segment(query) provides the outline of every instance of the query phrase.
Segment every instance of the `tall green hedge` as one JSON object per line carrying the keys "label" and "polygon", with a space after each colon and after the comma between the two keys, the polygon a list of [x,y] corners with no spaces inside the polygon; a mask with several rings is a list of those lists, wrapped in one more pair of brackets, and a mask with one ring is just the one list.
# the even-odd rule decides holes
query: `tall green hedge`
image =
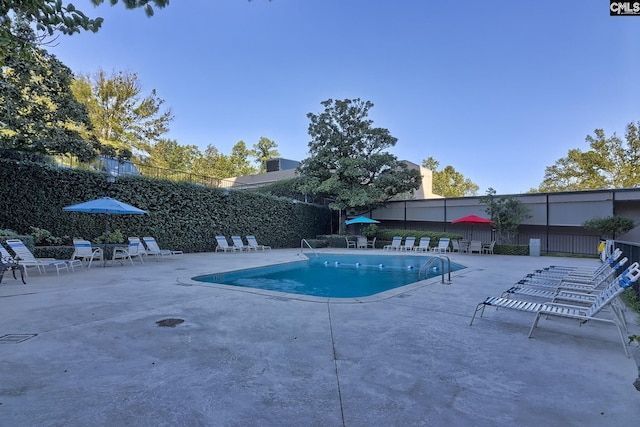
{"label": "tall green hedge", "polygon": [[[207,252],[216,249],[215,235],[255,235],[259,242],[277,248],[300,246],[301,238],[310,238],[327,232],[330,227],[330,211],[326,208],[242,190],[225,191],[192,184],[152,179],[145,177],[122,176],[114,183],[109,183],[105,174],[88,171],[69,169],[29,162],[0,159],[0,229],[11,229],[19,233],[29,234],[31,225],[48,230],[54,235],[80,237],[91,240],[104,233],[107,218],[111,230],[118,229],[126,236],[154,236],[161,246],[188,252]],[[112,197],[147,211],[149,215],[115,215],[93,214],[62,211],[63,207],[105,196]]]}

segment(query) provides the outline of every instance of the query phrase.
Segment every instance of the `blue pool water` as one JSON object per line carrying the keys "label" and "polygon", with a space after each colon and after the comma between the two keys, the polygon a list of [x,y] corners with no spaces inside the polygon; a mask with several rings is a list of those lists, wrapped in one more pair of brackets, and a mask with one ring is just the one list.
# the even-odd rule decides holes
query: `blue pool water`
{"label": "blue pool water", "polygon": [[[192,280],[211,283],[217,283],[297,294],[325,297],[348,298],[369,296],[419,281],[418,274],[421,266],[434,257],[424,256],[341,255],[331,254],[327,255],[312,256],[308,261],[304,261],[195,277]],[[441,272],[439,259],[428,271],[427,277],[439,276]],[[459,264],[451,263],[451,271],[456,271],[465,267]],[[426,279],[424,270],[420,279]]]}

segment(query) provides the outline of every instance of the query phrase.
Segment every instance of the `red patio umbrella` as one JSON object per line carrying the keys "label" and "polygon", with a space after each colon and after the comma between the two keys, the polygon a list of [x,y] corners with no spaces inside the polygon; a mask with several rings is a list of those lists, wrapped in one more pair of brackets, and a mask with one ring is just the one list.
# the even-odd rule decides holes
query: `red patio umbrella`
{"label": "red patio umbrella", "polygon": [[471,240],[473,236],[473,225],[476,224],[495,224],[492,220],[484,218],[474,215],[469,215],[462,217],[451,221],[452,224],[459,223],[467,223],[472,225],[471,234]]}

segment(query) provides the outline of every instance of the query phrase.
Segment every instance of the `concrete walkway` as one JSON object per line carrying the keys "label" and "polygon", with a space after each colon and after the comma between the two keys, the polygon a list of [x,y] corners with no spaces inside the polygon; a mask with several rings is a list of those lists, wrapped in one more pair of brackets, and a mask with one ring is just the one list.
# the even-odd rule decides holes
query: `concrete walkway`
{"label": "concrete walkway", "polygon": [[[498,295],[531,270],[552,264],[597,266],[596,261],[583,259],[452,254],[451,259],[469,267],[453,275],[452,283],[443,285],[437,277],[397,291],[359,300],[304,300],[293,296],[191,282],[190,276],[301,259],[297,249],[250,253],[188,254],[161,262],[102,268],[42,276],[32,273],[25,287],[8,274],[0,287],[0,337],[9,334],[38,334],[22,342],[0,344],[0,426],[547,426],[632,426],[640,423],[640,393],[631,385],[639,374],[635,358],[627,358],[613,325],[589,323],[581,326],[567,319],[542,319],[532,339],[526,338],[533,318],[532,314],[490,308],[469,327],[475,306],[487,296]],[[175,327],[160,327],[155,322],[170,318],[185,319]],[[627,311],[631,333],[640,333],[636,314]],[[629,347],[637,355],[638,347]]]}

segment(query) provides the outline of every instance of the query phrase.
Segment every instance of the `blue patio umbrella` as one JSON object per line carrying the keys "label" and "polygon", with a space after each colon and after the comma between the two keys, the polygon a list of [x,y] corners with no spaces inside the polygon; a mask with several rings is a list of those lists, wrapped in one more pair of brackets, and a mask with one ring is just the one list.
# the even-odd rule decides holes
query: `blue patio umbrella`
{"label": "blue patio umbrella", "polygon": [[119,215],[128,214],[146,214],[148,212],[113,198],[107,197],[102,197],[102,198],[74,205],[68,206],[63,208],[64,211],[72,211],[90,213],[121,214]]}
{"label": "blue patio umbrella", "polygon": [[148,212],[113,198],[107,197],[104,197],[79,204],[68,206],[63,208],[64,211],[106,214],[105,246],[107,242],[109,233],[109,215],[140,215],[147,214]]}
{"label": "blue patio umbrella", "polygon": [[[357,224],[376,224],[380,222],[377,220],[362,216],[359,216],[346,221],[345,222],[346,225]],[[360,226],[360,230],[361,232],[361,228]]]}
{"label": "blue patio umbrella", "polygon": [[358,216],[345,222],[346,225],[357,224],[376,224],[380,222],[377,220],[362,216]]}

